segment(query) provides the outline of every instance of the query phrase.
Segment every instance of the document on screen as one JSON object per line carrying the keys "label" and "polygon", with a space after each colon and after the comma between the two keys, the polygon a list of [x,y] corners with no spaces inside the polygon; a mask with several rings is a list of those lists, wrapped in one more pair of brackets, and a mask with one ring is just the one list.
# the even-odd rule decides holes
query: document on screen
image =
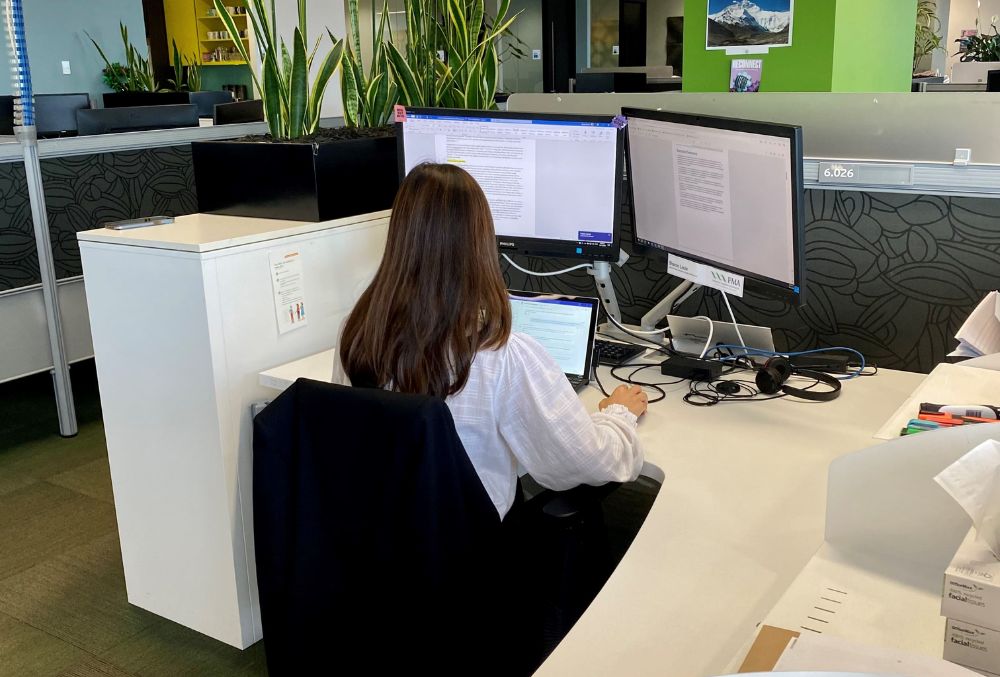
{"label": "document on screen", "polygon": [[474,177],[483,190],[490,204],[496,232],[511,236],[535,236],[535,141],[527,139],[499,140],[483,138],[437,135],[435,139],[436,153],[439,162],[445,162],[461,167]]}
{"label": "document on screen", "polygon": [[685,250],[700,253],[712,252],[713,256],[726,262],[732,262],[734,257],[731,209],[731,191],[728,152],[700,146],[673,144],[673,153],[678,235],[679,245]]}

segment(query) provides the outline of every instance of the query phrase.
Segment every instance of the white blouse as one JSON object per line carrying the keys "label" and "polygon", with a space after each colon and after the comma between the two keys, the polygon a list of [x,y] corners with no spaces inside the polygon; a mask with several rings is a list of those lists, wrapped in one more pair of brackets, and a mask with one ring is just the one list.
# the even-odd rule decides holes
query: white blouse
{"label": "white blouse", "polygon": [[[459,436],[472,463],[500,515],[504,517],[514,502],[518,464],[542,486],[555,490],[565,490],[581,484],[597,485],[612,481],[623,482],[634,480],[642,469],[643,455],[636,433],[637,419],[624,405],[610,405],[602,412],[588,414],[560,368],[540,344],[526,334],[512,333],[506,345],[496,350],[481,350],[474,359],[466,386],[447,400]],[[350,384],[337,357],[334,371],[334,383]]]}

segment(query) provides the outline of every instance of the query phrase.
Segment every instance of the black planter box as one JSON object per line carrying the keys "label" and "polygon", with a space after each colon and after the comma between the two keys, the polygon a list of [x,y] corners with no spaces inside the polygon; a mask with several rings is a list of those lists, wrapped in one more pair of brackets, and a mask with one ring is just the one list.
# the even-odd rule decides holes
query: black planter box
{"label": "black planter box", "polygon": [[146,106],[186,104],[191,103],[188,92],[111,92],[103,94],[103,103],[105,108],[112,108]]}
{"label": "black planter box", "polygon": [[275,143],[228,141],[191,143],[199,212],[302,221],[324,221],[378,211],[390,208],[399,184],[396,143],[395,137],[333,141],[316,145],[305,143]]}

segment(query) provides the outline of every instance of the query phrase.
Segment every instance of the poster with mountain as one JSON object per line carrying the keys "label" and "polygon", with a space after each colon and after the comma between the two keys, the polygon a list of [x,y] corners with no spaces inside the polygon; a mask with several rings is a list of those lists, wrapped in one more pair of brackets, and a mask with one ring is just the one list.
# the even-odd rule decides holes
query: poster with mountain
{"label": "poster with mountain", "polygon": [[790,46],[793,11],[793,0],[709,0],[708,7],[706,49],[729,49],[747,47],[769,48]]}

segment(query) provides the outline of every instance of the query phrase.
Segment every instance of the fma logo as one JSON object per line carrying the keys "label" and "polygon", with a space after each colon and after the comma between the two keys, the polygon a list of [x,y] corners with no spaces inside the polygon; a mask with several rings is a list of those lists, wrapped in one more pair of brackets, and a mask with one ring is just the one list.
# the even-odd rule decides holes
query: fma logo
{"label": "fma logo", "polygon": [[710,269],[710,275],[713,282],[739,288],[741,281],[739,277],[714,269]]}

